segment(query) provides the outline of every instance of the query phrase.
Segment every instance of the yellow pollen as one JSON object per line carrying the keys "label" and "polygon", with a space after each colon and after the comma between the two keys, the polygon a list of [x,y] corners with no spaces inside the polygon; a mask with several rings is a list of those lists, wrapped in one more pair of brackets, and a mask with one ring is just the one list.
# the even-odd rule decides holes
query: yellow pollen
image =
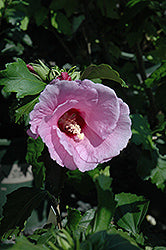
{"label": "yellow pollen", "polygon": [[58,124],[61,130],[67,134],[69,135],[73,135],[73,139],[77,141],[83,140],[84,136],[84,133],[82,133],[81,128],[82,127],[78,124],[77,120],[78,116],[79,115],[75,113],[69,114],[68,112],[66,113],[59,119]]}

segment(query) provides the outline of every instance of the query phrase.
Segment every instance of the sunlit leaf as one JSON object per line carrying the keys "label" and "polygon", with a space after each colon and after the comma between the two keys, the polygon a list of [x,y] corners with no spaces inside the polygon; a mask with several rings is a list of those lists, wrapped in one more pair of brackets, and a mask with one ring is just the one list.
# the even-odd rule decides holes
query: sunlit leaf
{"label": "sunlit leaf", "polygon": [[22,98],[28,95],[35,95],[39,93],[45,88],[46,84],[43,82],[39,80],[29,72],[24,61],[20,59],[17,59],[17,62],[7,64],[5,70],[0,71],[0,85],[2,85],[5,87],[3,88],[5,92],[16,92],[16,97],[18,98]]}
{"label": "sunlit leaf", "polygon": [[92,65],[88,66],[85,70],[81,75],[81,80],[86,79],[94,79],[98,78],[102,79],[106,79],[114,81],[120,83],[122,87],[128,87],[126,83],[120,78],[119,73],[111,68],[112,67],[106,64],[101,64],[99,65]]}
{"label": "sunlit leaf", "polygon": [[29,22],[29,17],[27,16],[25,16],[23,20],[21,22],[20,28],[25,31],[27,30]]}

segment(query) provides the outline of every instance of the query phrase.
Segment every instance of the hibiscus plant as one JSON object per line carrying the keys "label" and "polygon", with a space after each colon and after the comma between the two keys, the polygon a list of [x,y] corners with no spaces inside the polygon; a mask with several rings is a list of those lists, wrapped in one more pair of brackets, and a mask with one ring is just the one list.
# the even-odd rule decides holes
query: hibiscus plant
{"label": "hibiscus plant", "polygon": [[[16,102],[14,109],[16,123],[24,123],[27,140],[27,149],[26,160],[32,167],[34,182],[32,187],[22,187],[7,195],[7,200],[3,208],[3,216],[0,223],[0,232],[4,246],[7,239],[13,239],[10,246],[14,249],[138,249],[144,249],[145,238],[141,230],[141,225],[147,213],[149,202],[144,196],[122,192],[114,195],[111,184],[113,180],[110,175],[110,168],[112,159],[120,154],[132,140],[138,145],[142,145],[147,149],[155,150],[150,136],[144,141],[145,135],[150,131],[141,115],[131,116],[128,105],[120,98],[110,86],[106,86],[106,81],[119,85],[124,89],[129,87],[120,77],[118,73],[107,64],[91,65],[81,72],[75,67],[68,70],[61,69],[57,66],[51,67],[46,66],[42,61],[26,64],[22,59],[17,59],[17,61],[6,65],[6,69],[0,72],[0,83],[3,87],[4,93],[11,94],[16,93]],[[77,186],[77,179],[86,175],[90,182],[85,182],[85,186],[90,184],[95,187],[98,204],[83,213],[74,208],[61,203],[61,196],[65,191],[65,181],[74,182]],[[23,232],[25,224],[32,212],[46,199],[52,218],[41,228],[26,237]],[[66,206],[66,216],[61,216],[61,206]],[[142,133],[142,141],[136,136]],[[144,121],[144,129],[140,130]]]}

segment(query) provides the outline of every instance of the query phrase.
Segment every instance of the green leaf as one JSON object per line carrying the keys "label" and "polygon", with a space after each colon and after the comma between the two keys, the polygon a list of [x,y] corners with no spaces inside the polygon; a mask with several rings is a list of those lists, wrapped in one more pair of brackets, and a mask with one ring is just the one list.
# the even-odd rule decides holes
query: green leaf
{"label": "green leaf", "polygon": [[110,0],[112,1],[108,0],[102,1],[98,0],[97,3],[101,11],[102,15],[108,18],[114,19],[118,19],[119,17],[119,15],[117,10],[116,1],[114,0]]}
{"label": "green leaf", "polygon": [[[163,191],[165,190],[166,184],[165,182],[166,178],[166,155],[162,156],[159,152],[158,150],[154,150],[154,151],[150,153],[146,151],[142,153],[138,162],[137,170],[139,175],[145,180],[151,179],[151,182],[155,184],[159,188]],[[145,167],[146,165],[146,169]]]}
{"label": "green leaf", "polygon": [[18,98],[22,98],[28,95],[34,95],[38,94],[45,88],[46,84],[43,82],[39,80],[32,74],[28,70],[24,61],[20,59],[17,59],[17,62],[7,64],[5,70],[0,71],[0,85],[4,85],[3,91],[8,92],[17,92],[16,97]]}
{"label": "green leaf", "polygon": [[145,80],[145,83],[148,88],[150,88],[157,84],[159,84],[159,82],[160,82],[162,78],[166,76],[166,62],[164,63],[153,72],[150,77]]}
{"label": "green leaf", "polygon": [[150,177],[151,177],[151,179],[152,183],[156,184],[157,187],[164,191],[164,190],[166,186],[165,179],[166,181],[166,155],[164,156],[163,156],[159,154],[159,156],[157,160],[156,168],[152,169]]}
{"label": "green leaf", "polygon": [[99,186],[103,189],[101,190],[105,190],[103,191],[109,190],[112,182],[112,179],[109,177],[102,174],[102,175],[99,176],[98,179]]}
{"label": "green leaf", "polygon": [[[42,249],[40,250],[46,250],[50,248],[47,248],[47,247],[43,245],[38,245],[40,246],[35,245],[29,241],[28,240],[25,236],[22,235],[22,236],[16,238],[15,242],[16,240],[16,243],[14,244],[9,245],[11,246],[12,250],[28,250],[30,249],[35,250],[39,249],[38,250]],[[4,248],[8,248],[8,244],[4,244]]]}
{"label": "green leaf", "polygon": [[153,142],[152,139],[152,133],[150,129],[150,126],[147,120],[140,114],[133,114],[135,115],[131,115],[132,123],[132,137],[131,141],[135,143],[137,145],[143,144],[144,148],[144,149],[148,149],[150,150],[154,148]]}
{"label": "green leaf", "polygon": [[127,4],[127,6],[132,7],[135,5],[144,1],[145,2],[149,2],[146,0],[130,0]]}
{"label": "green leaf", "polygon": [[53,0],[52,2],[51,0],[50,9],[56,11],[60,9],[63,9],[66,4],[66,0]]}
{"label": "green leaf", "polygon": [[39,229],[35,231],[33,235],[29,236],[30,239],[36,241],[37,245],[43,245],[43,244],[51,249],[57,249],[55,250],[62,249],[66,250],[69,249],[75,249],[74,246],[74,242],[71,236],[65,229],[59,230],[54,228],[54,226],[50,227],[52,228],[44,229]]}
{"label": "green leaf", "polygon": [[4,1],[2,0],[0,0],[0,9],[3,8],[4,8]]}
{"label": "green leaf", "polygon": [[95,214],[95,209],[91,209],[85,212],[83,216],[82,216],[80,211],[76,210],[77,209],[68,208],[67,210],[68,214],[68,218],[67,225],[66,225],[72,232],[75,239],[79,239],[82,232],[83,235],[81,236],[85,237],[85,234],[88,229],[88,228],[90,224],[94,218]]}
{"label": "green leaf", "polygon": [[[12,41],[8,39],[6,39],[6,43],[7,42],[4,48],[4,49],[1,50],[2,53],[14,53],[19,56],[19,55],[23,55],[22,54],[24,50],[24,49],[23,45],[19,42],[16,44]],[[0,79],[1,77],[1,71],[0,73]],[[1,86],[1,81],[0,84]]]}
{"label": "green leaf", "polygon": [[58,30],[58,24],[56,19],[57,13],[54,13],[51,18],[51,24],[54,28]]}
{"label": "green leaf", "polygon": [[79,223],[79,220],[80,222],[82,215],[81,217],[81,212],[75,209],[69,208],[67,210],[68,216],[68,220],[67,225],[70,229],[71,231],[75,231]]}
{"label": "green leaf", "polygon": [[40,8],[36,10],[35,15],[35,19],[37,27],[38,26],[42,25],[44,21],[47,17],[47,15],[49,11],[49,9],[43,6],[40,7]]}
{"label": "green leaf", "polygon": [[129,241],[118,234],[114,233],[106,232],[107,231],[102,231],[91,235],[86,241],[82,242],[80,247],[81,249],[82,250],[91,250],[89,249],[106,250],[113,249],[120,250],[136,250],[140,249],[136,246],[132,245]]}
{"label": "green leaf", "polygon": [[33,109],[34,105],[38,102],[38,97],[37,97],[28,103],[19,108],[15,111],[15,121],[17,124],[22,117],[26,118],[23,120],[27,120],[26,119],[29,115],[29,114]]}
{"label": "green leaf", "polygon": [[111,183],[111,178],[108,176],[109,172],[109,167],[106,167],[104,171],[102,170],[101,169],[100,174],[96,175],[96,177],[94,177],[95,184],[96,184],[98,200],[98,205],[95,218],[94,229],[93,228],[94,232],[95,232],[108,229],[115,211],[116,204],[112,190],[110,187]]}
{"label": "green leaf", "polygon": [[124,229],[135,234],[137,234],[139,231],[140,226],[147,212],[148,207],[149,203],[143,196],[138,196],[134,194],[126,193],[121,193],[116,195],[115,194],[115,199],[117,202],[117,207],[115,213],[115,221],[118,225],[119,226]]}
{"label": "green leaf", "polygon": [[121,229],[116,229],[115,226],[112,226],[110,230],[107,232],[113,233],[111,234],[115,233],[113,234],[118,234],[122,237],[129,241],[132,245],[134,245],[138,247],[137,243],[136,242],[133,238],[134,237],[130,237],[129,233],[125,231],[124,231]]}
{"label": "green leaf", "polygon": [[32,210],[38,207],[41,201],[45,199],[47,194],[46,191],[43,191],[39,189],[27,187],[22,187],[18,189],[7,195],[7,201],[4,206],[3,209],[3,218],[1,221],[0,228],[0,232],[1,236],[5,234],[9,229],[10,231],[11,229],[10,234],[12,234],[12,230],[14,230],[17,226],[19,230],[20,230],[24,228],[24,224],[25,222],[31,214]]}
{"label": "green leaf", "polygon": [[71,35],[72,33],[72,26],[69,20],[68,19],[62,12],[58,11],[57,16],[56,14],[56,19],[58,26],[58,30],[60,30],[63,34],[67,35]]}
{"label": "green leaf", "polygon": [[81,233],[85,234],[90,224],[94,218],[95,214],[95,209],[88,209],[90,210],[86,211],[79,222],[78,226],[77,227],[77,233],[76,231],[77,235],[79,232],[79,234]]}
{"label": "green leaf", "polygon": [[93,170],[82,173],[77,169],[73,171],[68,171],[67,174],[67,180],[68,184],[73,186],[73,188],[77,190],[81,195],[85,195],[89,192],[95,188],[94,182],[90,176],[90,172],[93,172]]}
{"label": "green leaf", "polygon": [[41,155],[42,152],[44,148],[44,144],[41,138],[39,137],[36,139],[32,139],[34,138],[29,137],[27,143],[27,149],[26,160],[31,166],[32,164],[32,170],[34,178],[35,185],[37,188],[44,187],[45,173],[45,167],[43,162],[39,162],[38,159]]}
{"label": "green leaf", "polygon": [[95,65],[91,64],[93,65],[88,66],[85,70],[81,75],[81,80],[86,79],[94,79],[98,78],[102,79],[106,79],[114,81],[120,83],[122,87],[128,87],[126,83],[120,78],[119,73],[112,69],[111,66],[110,66],[106,64]]}
{"label": "green leaf", "polygon": [[73,18],[72,29],[73,33],[77,31],[77,30],[81,24],[85,19],[85,16],[84,15],[80,15],[78,16],[77,16]]}
{"label": "green leaf", "polygon": [[47,245],[48,240],[49,241],[52,241],[54,239],[53,228],[52,229],[53,225],[52,224],[52,227],[48,229],[40,229],[35,231],[33,235],[29,236],[30,239],[33,240],[37,241],[37,244],[42,245],[42,244]]}
{"label": "green leaf", "polygon": [[26,31],[28,27],[29,21],[29,17],[27,16],[25,16],[23,20],[21,22],[20,28],[24,31]]}
{"label": "green leaf", "polygon": [[118,59],[120,57],[121,53],[121,51],[118,46],[117,46],[112,42],[110,42],[109,45],[109,51],[112,55],[114,57]]}
{"label": "green leaf", "polygon": [[164,246],[157,246],[152,249],[154,250],[166,250],[166,247]]}

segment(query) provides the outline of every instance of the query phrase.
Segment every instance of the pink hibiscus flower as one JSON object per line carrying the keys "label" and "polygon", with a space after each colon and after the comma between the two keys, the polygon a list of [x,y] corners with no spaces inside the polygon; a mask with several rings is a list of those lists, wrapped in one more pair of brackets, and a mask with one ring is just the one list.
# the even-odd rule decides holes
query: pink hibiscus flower
{"label": "pink hibiscus flower", "polygon": [[116,96],[115,91],[101,84],[96,84],[89,80],[77,81],[57,80],[53,80],[44,90],[40,95],[39,100],[30,114],[30,135],[34,138],[40,136],[45,144],[47,145],[51,158],[56,161],[59,165],[64,166],[71,170],[75,170],[77,168],[82,172],[94,169],[98,164],[109,160],[118,155],[122,149],[126,147],[131,135],[131,121],[129,117],[129,109],[126,103]]}

